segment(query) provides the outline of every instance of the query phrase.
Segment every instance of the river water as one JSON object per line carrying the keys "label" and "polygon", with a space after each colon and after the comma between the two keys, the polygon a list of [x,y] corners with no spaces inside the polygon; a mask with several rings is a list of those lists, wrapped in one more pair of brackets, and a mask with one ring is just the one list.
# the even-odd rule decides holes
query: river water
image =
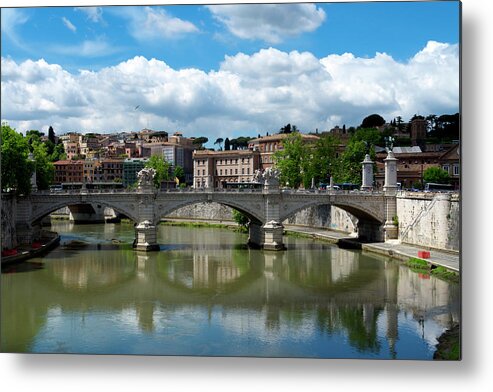
{"label": "river water", "polygon": [[459,286],[425,275],[416,273],[394,261],[358,251],[340,249],[333,245],[305,238],[285,237],[287,251],[271,252],[248,249],[245,245],[248,236],[226,229],[159,226],[158,236],[161,252],[137,253],[129,246],[134,236],[132,224],[75,225],[60,221],[51,227],[62,235],[61,246],[45,256],[19,265],[3,268],[1,279],[1,352],[234,356],[277,357],[432,359],[438,336],[460,318]]}

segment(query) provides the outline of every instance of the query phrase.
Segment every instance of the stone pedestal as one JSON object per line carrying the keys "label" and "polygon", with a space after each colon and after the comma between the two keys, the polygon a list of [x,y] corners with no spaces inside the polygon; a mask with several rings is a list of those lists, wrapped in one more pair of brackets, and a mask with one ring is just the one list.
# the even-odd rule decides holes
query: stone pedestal
{"label": "stone pedestal", "polygon": [[276,221],[270,221],[265,224],[262,228],[264,232],[264,241],[263,248],[267,250],[284,250],[285,248],[283,241],[283,225]]}
{"label": "stone pedestal", "polygon": [[249,231],[248,246],[257,249],[262,247],[264,243],[264,231],[261,225],[256,223],[250,222],[249,227],[248,225]]}
{"label": "stone pedestal", "polygon": [[135,239],[134,248],[138,251],[152,251],[159,250],[159,246],[157,242],[157,230],[156,226],[152,225],[150,221],[144,221],[135,226]]}
{"label": "stone pedestal", "polygon": [[397,160],[394,156],[393,152],[389,151],[386,159],[384,159],[385,165],[385,181],[383,189],[385,196],[385,214],[386,220],[384,225],[385,241],[399,238],[398,237],[398,226],[395,221],[398,219],[397,214],[397,203],[396,199],[397,187]]}
{"label": "stone pedestal", "polygon": [[397,160],[394,155],[392,151],[389,151],[386,159],[384,159],[385,167],[385,180],[383,189],[385,193],[392,192],[397,192]]}
{"label": "stone pedestal", "polygon": [[370,155],[366,153],[364,161],[362,163],[362,183],[361,190],[367,191],[371,191],[373,188],[373,166],[374,162],[370,160]]}

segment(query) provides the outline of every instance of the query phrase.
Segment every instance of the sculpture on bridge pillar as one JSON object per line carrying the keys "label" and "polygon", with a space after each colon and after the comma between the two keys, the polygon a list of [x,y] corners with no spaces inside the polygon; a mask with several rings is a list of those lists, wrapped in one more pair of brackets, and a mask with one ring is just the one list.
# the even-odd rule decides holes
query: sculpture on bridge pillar
{"label": "sculpture on bridge pillar", "polygon": [[262,173],[264,188],[266,190],[278,190],[279,188],[279,182],[280,172],[278,169],[274,168],[268,168]]}
{"label": "sculpture on bridge pillar", "polygon": [[141,170],[140,170],[137,175],[138,181],[138,188],[136,188],[140,191],[146,191],[153,190],[154,188],[154,179],[156,172],[156,170],[152,168],[145,168]]}

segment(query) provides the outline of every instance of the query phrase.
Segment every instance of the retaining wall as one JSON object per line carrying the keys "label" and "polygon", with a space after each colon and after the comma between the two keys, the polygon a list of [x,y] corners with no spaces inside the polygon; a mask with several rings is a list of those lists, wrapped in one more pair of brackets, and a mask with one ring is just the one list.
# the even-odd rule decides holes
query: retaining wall
{"label": "retaining wall", "polygon": [[402,243],[452,251],[460,251],[460,199],[458,194],[440,193],[403,192],[397,196],[397,212],[399,223],[399,239]]}

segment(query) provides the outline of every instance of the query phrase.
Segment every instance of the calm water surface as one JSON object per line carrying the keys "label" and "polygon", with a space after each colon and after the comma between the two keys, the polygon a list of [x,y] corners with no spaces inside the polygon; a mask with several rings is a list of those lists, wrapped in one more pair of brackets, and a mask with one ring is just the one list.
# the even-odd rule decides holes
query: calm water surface
{"label": "calm water surface", "polygon": [[415,273],[395,262],[357,251],[343,250],[328,244],[308,239],[286,237],[287,252],[267,252],[245,248],[246,235],[222,229],[159,227],[160,252],[138,253],[123,243],[131,243],[134,236],[132,224],[80,225],[57,223],[52,227],[62,235],[61,246],[44,257],[19,265],[3,269],[1,279],[1,348],[3,352],[177,355],[287,357],[432,359],[436,338],[455,321],[459,319],[460,305],[458,285],[447,283],[432,277]]}

